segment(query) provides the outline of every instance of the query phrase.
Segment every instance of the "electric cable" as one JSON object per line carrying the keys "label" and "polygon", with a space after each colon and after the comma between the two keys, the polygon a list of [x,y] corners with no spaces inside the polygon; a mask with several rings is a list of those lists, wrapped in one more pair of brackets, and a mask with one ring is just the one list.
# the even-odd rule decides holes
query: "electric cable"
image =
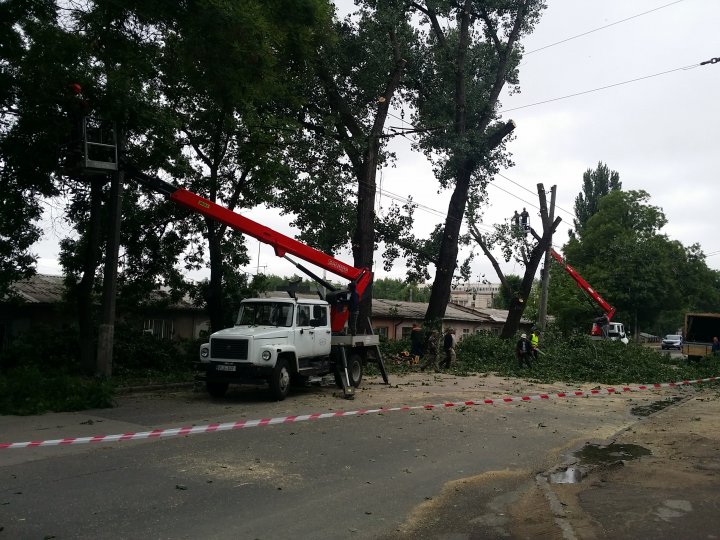
{"label": "electric cable", "polygon": [[595,28],[573,36],[561,40],[524,53],[523,57],[567,42],[590,34],[628,21],[660,10],[684,1],[685,0],[676,0],[676,1],[663,5],[641,13]]}

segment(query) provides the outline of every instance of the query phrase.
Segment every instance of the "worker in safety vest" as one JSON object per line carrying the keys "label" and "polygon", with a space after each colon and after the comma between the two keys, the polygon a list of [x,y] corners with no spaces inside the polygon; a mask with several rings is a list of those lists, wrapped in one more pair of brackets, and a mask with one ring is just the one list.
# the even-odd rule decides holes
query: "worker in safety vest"
{"label": "worker in safety vest", "polygon": [[534,359],[537,360],[538,356],[539,338],[539,334],[537,330],[533,330],[531,334],[530,340],[532,348],[532,354]]}

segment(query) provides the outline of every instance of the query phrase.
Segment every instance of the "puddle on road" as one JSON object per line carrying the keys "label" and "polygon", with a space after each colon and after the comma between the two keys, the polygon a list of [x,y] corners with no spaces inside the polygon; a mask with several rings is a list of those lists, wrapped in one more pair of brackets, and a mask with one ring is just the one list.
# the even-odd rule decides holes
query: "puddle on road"
{"label": "puddle on road", "polygon": [[608,465],[641,457],[651,455],[651,451],[644,447],[632,444],[620,444],[613,443],[606,445],[588,444],[572,454],[579,460],[575,465],[562,468],[550,473],[548,477],[549,482],[555,484],[562,484],[579,483],[595,466]]}
{"label": "puddle on road", "polygon": [[644,447],[633,444],[619,444],[614,443],[607,445],[587,444],[580,450],[573,454],[578,457],[582,463],[592,465],[599,465],[611,463],[621,460],[629,460],[638,458],[644,456],[651,455],[651,451]]}
{"label": "puddle on road", "polygon": [[682,397],[675,397],[667,399],[654,402],[648,405],[638,406],[631,408],[631,414],[638,416],[648,416],[669,406],[682,400]]}

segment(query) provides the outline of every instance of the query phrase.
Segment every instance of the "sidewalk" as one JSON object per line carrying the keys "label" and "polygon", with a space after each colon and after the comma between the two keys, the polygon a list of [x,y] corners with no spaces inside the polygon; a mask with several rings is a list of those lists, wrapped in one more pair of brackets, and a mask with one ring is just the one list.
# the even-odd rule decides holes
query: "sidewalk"
{"label": "sidewalk", "polygon": [[708,388],[700,393],[643,419],[608,442],[638,445],[650,451],[651,455],[628,460],[618,460],[598,467],[576,484],[548,484],[561,505],[556,510],[556,521],[565,531],[564,538],[590,539],[613,538],[668,540],[687,539],[720,539],[720,388]]}

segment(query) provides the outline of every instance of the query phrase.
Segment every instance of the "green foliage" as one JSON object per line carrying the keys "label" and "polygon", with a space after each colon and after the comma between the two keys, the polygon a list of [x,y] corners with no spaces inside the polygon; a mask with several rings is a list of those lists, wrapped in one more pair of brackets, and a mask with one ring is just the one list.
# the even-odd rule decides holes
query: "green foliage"
{"label": "green foliage", "polygon": [[509,309],[512,299],[517,297],[519,293],[522,280],[521,276],[514,274],[509,274],[505,276],[509,289],[505,284],[501,284],[499,295],[493,297],[493,308],[502,309]]}
{"label": "green foliage", "polygon": [[[711,310],[720,308],[720,295],[717,286],[720,273],[709,269],[698,246],[688,248],[660,233],[667,220],[661,209],[648,203],[651,196],[644,191],[628,191],[612,190],[600,199],[597,212],[589,218],[577,237],[572,237],[564,247],[565,259],[600,293],[602,297],[617,309],[616,320],[622,321],[634,331],[642,331],[660,335],[676,331],[682,320],[683,312],[693,310],[700,306]],[[571,325],[566,323],[581,313],[587,314],[579,299],[572,307],[567,283],[559,288],[553,284],[549,305],[550,312],[557,315],[566,329]],[[584,316],[584,322],[587,327],[592,317]],[[582,299],[582,292],[577,288],[577,298]],[[567,292],[560,295],[556,294],[561,289]],[[597,307],[594,316],[600,314]]]}
{"label": "green foliage", "polygon": [[584,227],[588,220],[598,211],[600,199],[611,191],[622,190],[622,184],[619,178],[619,173],[615,171],[610,171],[607,165],[600,162],[595,170],[589,169],[583,174],[583,185],[582,192],[576,197],[574,208],[576,216],[573,221],[575,229],[579,235],[582,235]]}
{"label": "green foliage", "polygon": [[111,382],[73,375],[61,370],[45,369],[35,365],[28,365],[13,369],[0,375],[0,414],[10,414],[23,415],[40,414],[48,411],[59,412],[112,407],[113,403],[112,397],[113,391]]}
{"label": "green foliage", "polygon": [[[485,373],[492,373],[506,377],[523,377],[544,383],[566,383],[571,384],[594,383],[607,385],[656,383],[704,378],[717,375],[717,365],[710,360],[690,363],[686,360],[665,354],[653,348],[634,344],[624,345],[618,342],[592,340],[587,336],[578,333],[565,338],[557,327],[551,326],[540,338],[541,354],[531,370],[518,368],[515,352],[516,339],[507,340],[493,334],[482,333],[464,337],[456,347],[457,361],[451,370],[452,374],[468,376]],[[387,341],[380,346],[389,373],[403,374],[418,370],[405,362],[394,362],[401,352],[410,350],[409,340]]]}
{"label": "green foliage", "polygon": [[30,331],[20,334],[0,353],[0,372],[6,372],[18,368],[36,368],[53,372],[61,371],[78,374],[81,368],[79,361],[78,332],[76,326],[69,326],[57,327],[45,325],[38,325]]}
{"label": "green foliage", "polygon": [[461,374],[491,372],[510,377],[528,377],[543,383],[565,382],[570,383],[595,383],[613,385],[664,382],[709,377],[717,374],[716,366],[710,362],[689,363],[681,358],[672,358],[651,348],[634,344],[624,345],[619,342],[589,340],[588,336],[576,334],[566,338],[551,328],[541,336],[540,348],[542,352],[531,370],[518,368],[514,350],[516,340],[503,340],[495,336],[481,334],[464,338],[457,347],[458,364],[454,372]]}
{"label": "green foliage", "polygon": [[0,356],[0,414],[36,414],[47,411],[69,411],[112,406],[112,396],[117,386],[139,385],[151,382],[188,381],[192,379],[191,366],[197,355],[202,340],[185,340],[181,341],[161,340],[128,325],[118,324],[115,329],[113,377],[109,382],[81,376],[82,371],[79,361],[78,331],[75,327],[35,327],[32,331],[17,336]]}
{"label": "green foliage", "polygon": [[159,339],[154,336],[139,329],[126,325],[117,325],[115,331],[115,343],[113,353],[114,362],[113,369],[113,376],[124,376],[146,372],[189,372],[191,363],[197,356],[199,345],[198,340],[177,340]]}
{"label": "green foliage", "polygon": [[402,301],[427,302],[429,300],[430,290],[426,285],[420,286],[415,283],[409,283],[404,280],[393,278],[381,278],[374,281],[372,294],[374,298]]}

